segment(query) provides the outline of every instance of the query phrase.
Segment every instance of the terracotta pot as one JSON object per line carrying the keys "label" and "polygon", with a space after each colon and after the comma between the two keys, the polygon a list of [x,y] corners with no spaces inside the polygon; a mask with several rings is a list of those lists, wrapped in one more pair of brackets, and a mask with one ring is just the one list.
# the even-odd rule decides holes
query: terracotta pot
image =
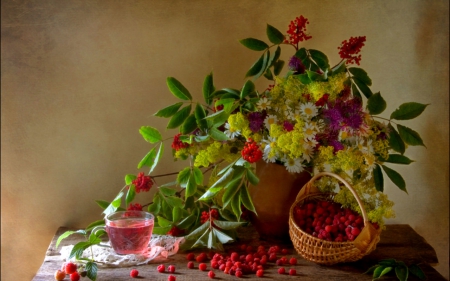
{"label": "terracotta pot", "polygon": [[289,241],[289,210],[301,188],[311,179],[310,173],[306,171],[299,173],[289,173],[283,165],[272,163],[267,163],[263,161],[256,162],[256,173],[260,180],[258,186],[251,186],[249,191],[255,207],[257,215],[252,214],[250,220],[255,227],[259,234],[261,239],[266,240],[270,240]]}

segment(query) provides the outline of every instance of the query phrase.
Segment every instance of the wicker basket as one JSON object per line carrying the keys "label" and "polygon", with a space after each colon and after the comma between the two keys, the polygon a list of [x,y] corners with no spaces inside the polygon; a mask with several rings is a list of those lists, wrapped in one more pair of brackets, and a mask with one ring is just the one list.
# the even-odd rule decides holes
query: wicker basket
{"label": "wicker basket", "polygon": [[[295,249],[302,256],[307,260],[320,264],[327,265],[332,265],[338,263],[351,262],[359,260],[364,256],[375,250],[376,246],[380,239],[381,227],[377,231],[368,220],[367,214],[360,199],[354,189],[342,178],[334,173],[323,172],[314,176],[308,183],[304,185],[290,209],[289,218],[289,233]],[[335,194],[329,193],[322,193],[312,185],[314,181],[324,176],[330,176],[335,178],[342,182],[352,193],[356,199],[361,209],[364,222],[364,227],[361,232],[354,241],[348,242],[332,242],[316,238],[302,230],[295,222],[293,214],[295,206],[311,200],[331,200]]]}

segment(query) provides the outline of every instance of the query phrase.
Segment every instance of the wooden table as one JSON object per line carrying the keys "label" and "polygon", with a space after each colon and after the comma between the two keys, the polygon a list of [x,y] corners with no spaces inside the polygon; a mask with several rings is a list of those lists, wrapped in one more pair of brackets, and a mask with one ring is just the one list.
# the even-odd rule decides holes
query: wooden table
{"label": "wooden table", "polygon": [[[244,275],[244,280],[266,280],[272,279],[281,280],[372,280],[371,275],[362,273],[382,259],[391,258],[404,261],[407,265],[420,263],[420,266],[429,280],[447,280],[431,266],[438,263],[435,251],[429,244],[408,225],[387,225],[386,230],[382,232],[381,239],[375,251],[357,262],[328,266],[322,266],[302,259],[293,249],[292,244],[277,244],[281,247],[290,249],[287,257],[296,256],[299,263],[295,266],[285,266],[286,269],[293,268],[297,270],[297,276],[281,275],[277,273],[278,266],[272,263],[267,264],[263,279],[257,277],[254,273]],[[75,244],[81,240],[80,235],[73,235],[65,239],[56,250],[55,246],[58,236],[71,228],[61,227],[57,231],[48,249],[43,263],[33,280],[54,280],[54,272],[62,267],[63,261],[59,252],[62,246]],[[168,258],[165,263],[166,267],[171,264],[175,265],[177,281],[208,280],[207,272],[187,268],[186,253],[179,253]],[[255,247],[263,244],[267,248],[275,244],[265,241],[260,241],[257,233],[250,226],[239,231],[240,241],[235,244],[226,245],[225,249],[235,249],[237,244],[245,243]],[[99,268],[97,280],[133,280],[129,275],[131,267],[123,268]],[[166,281],[169,274],[162,274],[157,272],[156,268],[161,262],[134,267],[139,270],[140,279]],[[216,280],[237,280],[235,276],[227,275],[215,268]],[[387,276],[383,276],[380,280],[399,280],[392,273]],[[420,280],[410,274],[409,280]],[[81,279],[86,281],[90,280],[86,277]],[[211,268],[208,260],[208,270]],[[65,280],[70,280],[68,275]]]}

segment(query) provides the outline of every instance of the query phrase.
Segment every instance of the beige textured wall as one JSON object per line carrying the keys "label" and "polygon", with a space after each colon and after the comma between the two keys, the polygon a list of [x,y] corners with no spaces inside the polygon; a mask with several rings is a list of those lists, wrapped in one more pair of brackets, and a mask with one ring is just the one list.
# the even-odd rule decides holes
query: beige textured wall
{"label": "beige textured wall", "polygon": [[[151,114],[175,100],[165,87],[166,76],[174,76],[184,83],[196,97],[200,97],[203,77],[213,69],[216,87],[242,87],[245,72],[256,59],[256,54],[239,45],[238,40],[250,36],[265,39],[265,24],[269,23],[285,31],[290,20],[303,13],[310,21],[309,30],[313,38],[306,47],[320,49],[328,55],[332,63],[338,62],[337,45],[351,36],[367,35],[367,43],[363,50],[361,67],[367,70],[373,81],[373,91],[380,91],[388,102],[388,114],[403,102],[414,101],[431,104],[418,121],[409,121],[407,125],[420,132],[427,147],[411,147],[407,155],[417,161],[410,166],[397,168],[407,180],[408,196],[389,183],[385,191],[396,203],[397,217],[387,222],[409,224],[435,247],[441,262],[437,268],[445,277],[449,278],[449,176],[449,48],[449,2],[445,0],[425,1],[399,0],[359,1],[276,1],[90,1],[8,0],[1,3],[1,280],[30,280],[41,264],[48,244],[59,226],[85,227],[89,222],[102,218],[94,199],[111,200],[122,186],[125,173],[137,173],[136,165],[150,148],[137,132],[142,125],[156,126],[163,130],[165,124]],[[171,172],[177,169],[167,150],[166,157],[156,172]],[[264,83],[259,83],[259,90],[265,89]]]}

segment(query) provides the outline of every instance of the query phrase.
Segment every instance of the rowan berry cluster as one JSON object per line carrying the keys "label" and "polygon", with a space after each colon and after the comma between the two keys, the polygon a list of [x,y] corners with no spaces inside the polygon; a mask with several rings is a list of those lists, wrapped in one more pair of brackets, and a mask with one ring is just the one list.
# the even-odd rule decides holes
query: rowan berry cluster
{"label": "rowan berry cluster", "polygon": [[[360,233],[364,226],[364,220],[359,214],[349,209],[345,209],[338,203],[326,201],[313,201],[300,205],[295,206],[293,215],[296,223],[299,227],[307,233],[313,236],[323,240],[338,242],[353,241]],[[373,223],[374,227],[378,229],[378,224]]]}
{"label": "rowan berry cluster", "polygon": [[306,34],[306,25],[310,23],[309,22],[307,18],[306,18],[302,16],[298,17],[294,20],[290,22],[288,31],[287,31],[289,38],[290,39],[285,39],[285,43],[289,43],[296,46],[300,41],[305,41],[310,39],[313,37]]}
{"label": "rowan berry cluster", "polygon": [[180,137],[181,133],[175,135],[171,147],[175,150],[177,151],[183,148],[185,148],[189,147],[189,144],[180,140]]}
{"label": "rowan berry cluster", "polygon": [[241,154],[244,160],[248,161],[250,163],[254,163],[258,161],[262,158],[262,152],[257,143],[251,139],[249,138],[241,152]]}
{"label": "rowan berry cluster", "polygon": [[135,185],[136,191],[136,193],[139,193],[140,191],[144,191],[146,192],[150,190],[153,185],[153,181],[151,177],[149,176],[145,176],[143,172],[140,172],[135,180],[132,181],[132,184]]}
{"label": "rowan berry cluster", "polygon": [[202,212],[200,220],[202,224],[209,220],[213,221],[214,220],[219,218],[219,211],[218,213],[217,209],[212,209],[208,212],[204,211]]}
{"label": "rowan berry cluster", "polygon": [[358,65],[361,63],[359,63],[361,59],[361,55],[357,55],[360,51],[363,46],[364,46],[364,42],[366,41],[366,36],[360,36],[358,37],[352,37],[348,40],[349,41],[345,40],[342,42],[340,47],[338,47],[340,57],[347,60],[346,63],[351,65],[352,61]]}

